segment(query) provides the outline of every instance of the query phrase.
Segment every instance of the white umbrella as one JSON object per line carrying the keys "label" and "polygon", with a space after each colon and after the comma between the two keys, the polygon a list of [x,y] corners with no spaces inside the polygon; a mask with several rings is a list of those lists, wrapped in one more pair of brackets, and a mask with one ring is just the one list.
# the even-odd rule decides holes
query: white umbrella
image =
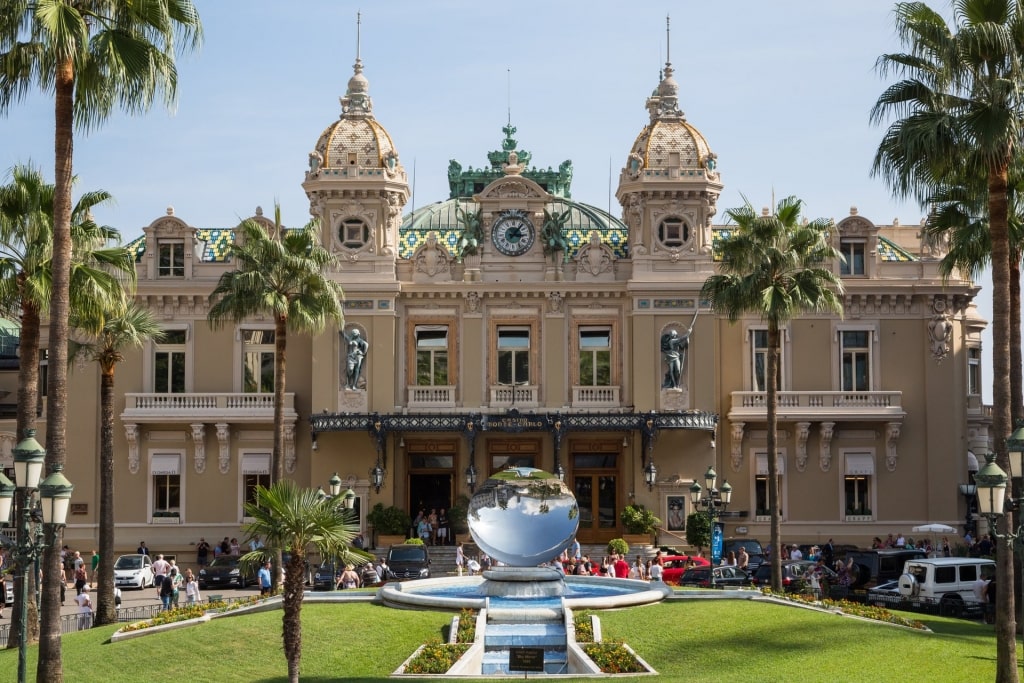
{"label": "white umbrella", "polygon": [[956,529],[948,525],[937,523],[932,523],[928,524],[916,526],[911,529],[917,533],[955,533]]}

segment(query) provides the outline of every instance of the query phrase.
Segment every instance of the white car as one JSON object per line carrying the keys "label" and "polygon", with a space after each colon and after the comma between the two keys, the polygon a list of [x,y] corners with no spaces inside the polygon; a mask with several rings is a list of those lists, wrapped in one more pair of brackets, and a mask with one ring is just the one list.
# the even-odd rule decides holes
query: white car
{"label": "white car", "polygon": [[136,588],[140,589],[154,586],[154,576],[151,558],[147,555],[133,554],[119,556],[114,565],[115,587]]}

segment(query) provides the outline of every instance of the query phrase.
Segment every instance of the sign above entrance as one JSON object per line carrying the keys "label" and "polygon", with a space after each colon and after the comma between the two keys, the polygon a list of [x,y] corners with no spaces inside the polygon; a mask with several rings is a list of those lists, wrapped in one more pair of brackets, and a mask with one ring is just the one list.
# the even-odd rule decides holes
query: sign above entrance
{"label": "sign above entrance", "polygon": [[504,415],[492,416],[486,415],[481,418],[481,430],[486,431],[509,432],[517,433],[525,431],[545,431],[551,428],[546,416],[520,414],[517,410],[513,409]]}

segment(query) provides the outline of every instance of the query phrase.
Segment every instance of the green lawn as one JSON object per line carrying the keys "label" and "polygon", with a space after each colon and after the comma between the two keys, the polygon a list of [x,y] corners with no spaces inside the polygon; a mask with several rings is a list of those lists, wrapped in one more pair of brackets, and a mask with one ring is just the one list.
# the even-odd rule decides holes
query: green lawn
{"label": "green lawn", "polygon": [[[921,620],[936,633],[914,632],[801,609],[746,601],[714,600],[686,600],[616,611],[600,611],[605,638],[623,639],[663,675],[660,680],[696,682],[748,681],[825,682],[868,680],[872,683],[918,681],[983,681],[995,679],[993,627],[965,621],[924,616]],[[275,682],[287,680],[280,639],[281,612],[218,619],[202,625],[111,644],[108,639],[116,627],[105,627],[63,637],[65,680],[77,682],[204,681]],[[330,605],[304,605],[302,681],[318,682],[341,680],[382,681],[424,640],[440,636],[452,615],[438,612],[403,611],[362,603]],[[16,680],[17,650],[0,651],[0,680]],[[29,680],[34,679],[36,648],[29,649]]]}

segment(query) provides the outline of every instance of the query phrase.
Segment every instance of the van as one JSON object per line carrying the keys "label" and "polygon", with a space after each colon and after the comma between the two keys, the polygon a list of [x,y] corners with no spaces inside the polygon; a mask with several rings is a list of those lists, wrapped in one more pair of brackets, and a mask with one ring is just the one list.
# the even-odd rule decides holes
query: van
{"label": "van", "polygon": [[391,545],[387,554],[387,564],[391,575],[387,578],[404,579],[424,579],[430,577],[430,560],[426,545],[405,543],[407,544]]}
{"label": "van", "polygon": [[995,575],[995,563],[992,559],[970,558],[944,558],[917,559],[906,561],[903,574],[899,578],[898,591],[904,598],[926,602],[939,607],[940,614],[957,617],[962,616],[966,609],[977,609],[980,605],[974,593],[974,586],[979,577],[990,581]]}
{"label": "van", "polygon": [[904,565],[906,561],[926,558],[927,554],[923,549],[878,549],[874,550],[858,550],[846,552],[846,560],[852,559],[851,573],[853,577],[851,588],[858,589],[872,587],[885,582],[897,580],[904,571]]}
{"label": "van", "polygon": [[738,558],[740,547],[744,548],[748,555],[748,562],[747,571],[752,575],[762,563],[767,561],[764,555],[763,549],[761,544],[758,540],[749,538],[731,538],[724,541],[723,546],[722,555],[723,559],[728,556],[730,552],[734,552]]}

